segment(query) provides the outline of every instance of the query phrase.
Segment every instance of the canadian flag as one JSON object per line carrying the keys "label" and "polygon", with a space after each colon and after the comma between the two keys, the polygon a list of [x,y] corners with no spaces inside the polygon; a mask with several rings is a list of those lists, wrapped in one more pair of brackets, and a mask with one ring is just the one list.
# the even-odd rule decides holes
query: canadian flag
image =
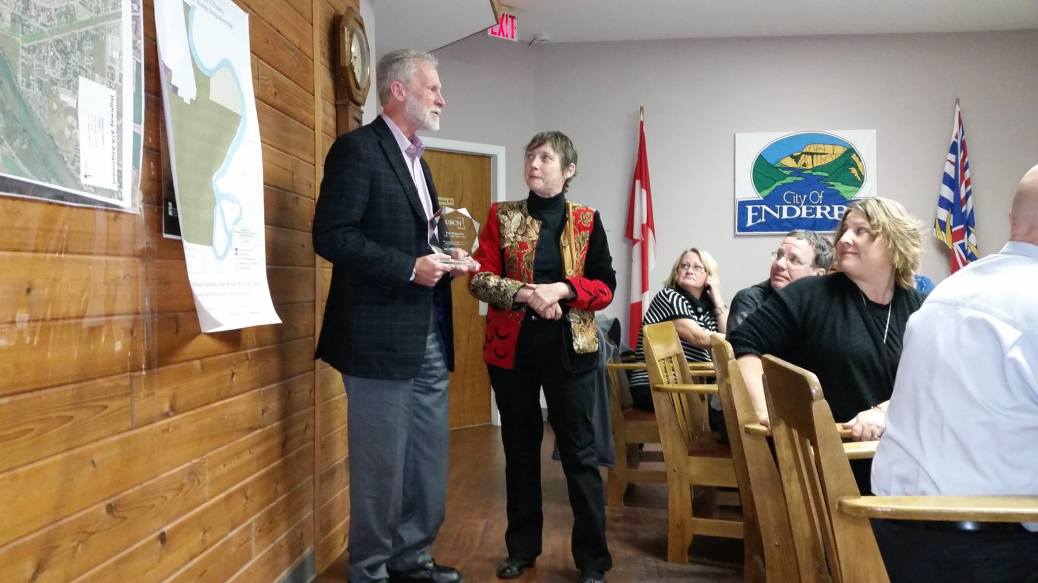
{"label": "canadian flag", "polygon": [[635,167],[629,202],[626,236],[632,243],[632,260],[630,306],[628,331],[629,335],[629,344],[632,348],[636,346],[641,326],[644,310],[649,305],[649,273],[654,268],[655,248],[655,237],[651,193],[644,127],[644,119],[640,123],[640,134],[637,161]]}

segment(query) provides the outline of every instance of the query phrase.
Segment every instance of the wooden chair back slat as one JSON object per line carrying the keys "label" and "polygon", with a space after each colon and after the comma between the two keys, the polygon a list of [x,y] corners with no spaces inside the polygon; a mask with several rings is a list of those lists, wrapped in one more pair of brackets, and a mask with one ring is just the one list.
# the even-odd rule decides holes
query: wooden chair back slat
{"label": "wooden chair back slat", "polygon": [[758,421],[731,346],[722,334],[713,334],[711,338],[718,388],[740,491],[746,528],[745,535],[744,581],[749,582],[785,583],[798,581],[796,554],[793,547],[785,498],[775,458],[766,435],[745,433],[742,428]]}
{"label": "wooden chair back slat", "polygon": [[[643,344],[645,351],[647,368],[651,385],[691,383],[692,381],[681,342],[671,321],[643,326]],[[696,421],[697,412],[690,407],[690,400],[685,395],[671,394],[657,396],[654,391],[653,400],[662,397],[665,401],[665,407],[656,406],[657,419],[659,423],[662,409],[677,427],[683,441],[683,451],[687,452],[690,445],[701,433],[703,426]]]}
{"label": "wooden chair back slat", "polygon": [[813,373],[769,355],[763,358],[765,389],[772,429],[802,581],[830,581],[852,583],[861,581],[884,582],[888,580],[868,519],[844,515],[837,508],[841,497],[856,497],[860,495],[831,413],[817,378]]}

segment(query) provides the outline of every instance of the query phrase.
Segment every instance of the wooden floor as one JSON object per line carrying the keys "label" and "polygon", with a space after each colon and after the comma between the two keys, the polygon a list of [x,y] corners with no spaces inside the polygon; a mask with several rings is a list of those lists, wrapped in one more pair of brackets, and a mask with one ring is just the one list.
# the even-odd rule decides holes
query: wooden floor
{"label": "wooden floor", "polygon": [[[494,567],[504,557],[505,505],[504,460],[498,427],[484,426],[453,431],[451,435],[450,464],[446,518],[432,550],[436,561],[460,569],[467,583],[495,582]],[[607,508],[607,534],[615,568],[607,575],[609,582],[707,582],[736,583],[741,581],[741,542],[701,537],[693,543],[693,556],[700,558],[687,565],[673,565],[664,560],[666,549],[666,486],[642,485],[631,488],[624,508]],[[561,465],[549,459],[554,439],[547,425],[543,449],[542,475],[545,522],[542,556],[538,558],[535,568],[527,570],[520,582],[560,583],[578,581],[570,550],[572,519]],[[345,558],[344,554],[317,579],[318,583],[345,582]]]}

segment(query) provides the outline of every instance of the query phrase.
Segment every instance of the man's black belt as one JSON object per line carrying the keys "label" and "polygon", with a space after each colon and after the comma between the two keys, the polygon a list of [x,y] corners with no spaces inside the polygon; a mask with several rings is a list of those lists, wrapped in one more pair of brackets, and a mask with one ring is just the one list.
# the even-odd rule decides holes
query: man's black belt
{"label": "man's black belt", "polygon": [[905,520],[891,520],[894,524],[920,530],[937,531],[977,532],[994,533],[1021,534],[1031,533],[1018,522],[989,522],[967,521],[927,521]]}

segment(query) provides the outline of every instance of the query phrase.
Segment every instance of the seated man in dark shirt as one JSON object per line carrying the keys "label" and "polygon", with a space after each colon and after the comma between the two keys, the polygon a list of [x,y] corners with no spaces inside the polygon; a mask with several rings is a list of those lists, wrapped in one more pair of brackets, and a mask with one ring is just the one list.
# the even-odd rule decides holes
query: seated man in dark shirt
{"label": "seated man in dark shirt", "polygon": [[[794,230],[787,234],[772,255],[769,279],[739,291],[732,300],[728,318],[728,332],[732,331],[778,290],[803,277],[823,275],[828,273],[834,259],[834,250],[831,242],[814,231]],[[709,423],[711,428],[719,433],[722,442],[727,442],[727,434],[719,398],[715,395],[710,397]]]}
{"label": "seated man in dark shirt", "polygon": [[734,297],[731,303],[727,330],[733,330],[772,295],[774,290],[781,289],[801,277],[823,275],[829,271],[834,258],[833,246],[829,240],[812,231],[795,230],[788,233],[772,255],[772,259],[769,279],[739,291]]}

